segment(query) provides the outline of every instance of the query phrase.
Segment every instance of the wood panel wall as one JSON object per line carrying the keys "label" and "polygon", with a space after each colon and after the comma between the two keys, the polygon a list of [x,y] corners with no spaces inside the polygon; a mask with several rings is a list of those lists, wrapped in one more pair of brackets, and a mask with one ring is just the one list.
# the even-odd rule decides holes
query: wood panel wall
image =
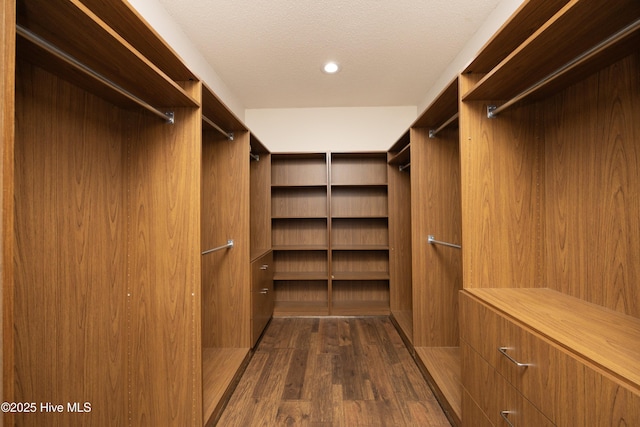
{"label": "wood panel wall", "polygon": [[[0,296],[3,302],[0,306],[0,318],[2,334],[0,338],[0,377],[3,385],[0,391],[0,401],[13,401],[13,381],[5,380],[4,374],[13,369],[13,239],[14,184],[13,179],[14,163],[14,109],[15,87],[15,1],[2,1],[0,8],[0,74],[2,78],[0,82],[0,105],[4,106],[0,116],[0,128],[2,132],[0,148],[0,188],[2,188],[2,207],[0,211],[0,221],[3,231],[0,240],[0,281],[1,285]],[[11,424],[10,416],[0,417],[0,427]]]}
{"label": "wood panel wall", "polygon": [[[156,425],[160,424],[187,425],[201,423],[201,366],[199,340],[200,225],[199,221],[200,179],[200,112],[196,109],[175,109],[176,124],[170,125],[145,112],[126,112],[32,65],[20,62],[17,70],[14,240],[15,290],[15,401],[64,404],[66,411],[55,419],[62,425]],[[51,422],[51,414],[40,412],[15,416],[17,425],[45,425]],[[66,410],[67,402],[91,403],[91,412],[77,415]]]}
{"label": "wood panel wall", "polygon": [[235,247],[202,256],[202,337],[203,347],[250,348],[250,246],[249,223],[250,218],[249,193],[244,190],[250,188],[249,175],[249,132],[236,132],[234,140],[229,141],[216,132],[208,131],[203,134],[202,147],[202,243],[202,251],[225,244],[228,239],[234,239]]}
{"label": "wood panel wall", "polygon": [[202,394],[201,373],[199,284],[200,280],[200,207],[201,113],[196,109],[175,109],[175,124],[170,125],[148,114],[128,115],[127,143],[128,195],[128,230],[129,238],[127,306],[129,388],[133,425],[186,425],[202,423],[201,404]]}
{"label": "wood panel wall", "polygon": [[[637,71],[640,54],[636,52],[547,99],[507,110],[494,119],[486,118],[486,102],[461,102],[461,148],[463,211],[469,213],[463,216],[465,287],[547,287],[635,317],[640,316],[640,216],[640,147],[640,107],[635,103],[640,91],[640,78]],[[463,92],[480,76],[462,75]]]}
{"label": "wood panel wall", "polygon": [[640,97],[640,53],[636,52],[543,103],[545,122],[545,187],[547,206],[545,213],[547,264],[545,281],[552,288],[599,305],[636,317],[640,317],[640,107],[637,101]]}
{"label": "wood panel wall", "polygon": [[[15,402],[92,402],[92,413],[81,415],[65,412],[56,419],[61,425],[123,425],[127,423],[128,373],[126,369],[127,349],[124,342],[128,317],[126,310],[127,254],[127,217],[125,191],[125,153],[122,139],[123,119],[116,108],[41,70],[19,62],[16,81],[15,208],[15,259],[15,318],[13,323],[15,340]],[[52,416],[38,411],[34,414],[16,414],[16,424],[26,426],[47,425]]]}
{"label": "wood panel wall", "polygon": [[259,161],[250,160],[250,225],[251,247],[251,258],[252,260],[260,256],[270,249],[272,245],[271,241],[272,237],[271,226],[271,174],[270,165],[271,161],[269,153],[259,153]]}
{"label": "wood panel wall", "polygon": [[411,218],[411,176],[409,170],[400,171],[398,164],[388,164],[388,204],[389,208],[388,229],[389,238],[390,308],[395,319],[400,325],[408,339],[412,341],[413,309],[412,287]]}
{"label": "wood panel wall", "polygon": [[430,139],[426,128],[413,128],[411,132],[411,156],[412,160],[411,187],[412,210],[413,298],[414,305],[413,346],[418,347],[455,347],[459,344],[458,311],[458,292],[462,287],[461,265],[462,257],[459,249],[427,244],[428,235],[433,234],[437,240],[461,244],[460,169],[458,138],[458,130],[454,128],[441,131],[436,138]]}
{"label": "wood panel wall", "polygon": [[[543,110],[536,105],[513,108],[502,113],[495,119],[487,118],[487,102],[460,102],[460,150],[462,174],[462,232],[465,237],[463,256],[463,274],[466,287],[529,287],[546,286],[542,281],[544,261],[544,225],[543,221],[544,203],[543,185],[544,173],[544,129],[542,119]],[[460,93],[464,94],[482,76],[464,73],[460,78]]]}

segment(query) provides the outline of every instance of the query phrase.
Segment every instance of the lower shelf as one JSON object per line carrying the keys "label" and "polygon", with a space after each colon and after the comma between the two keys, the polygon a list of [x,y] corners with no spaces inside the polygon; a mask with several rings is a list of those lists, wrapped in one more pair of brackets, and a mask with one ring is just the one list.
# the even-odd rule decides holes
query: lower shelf
{"label": "lower shelf", "polygon": [[388,301],[379,301],[333,301],[330,314],[340,316],[360,316],[364,315],[377,316],[386,316],[390,314],[389,303]]}
{"label": "lower shelf", "polygon": [[329,314],[329,309],[326,301],[276,301],[274,309],[274,317],[293,316],[325,316]]}
{"label": "lower shelf", "polygon": [[234,382],[242,373],[242,369],[248,358],[249,354],[249,348],[205,348],[202,355],[203,375],[203,418],[205,426],[211,418],[218,416],[221,409],[224,404],[225,400],[229,398],[233,390],[230,387]]}
{"label": "lower shelf", "polygon": [[415,352],[427,371],[427,375],[436,389],[435,391],[442,405],[452,418],[456,425],[461,425],[462,409],[461,356],[460,347],[416,347]]}

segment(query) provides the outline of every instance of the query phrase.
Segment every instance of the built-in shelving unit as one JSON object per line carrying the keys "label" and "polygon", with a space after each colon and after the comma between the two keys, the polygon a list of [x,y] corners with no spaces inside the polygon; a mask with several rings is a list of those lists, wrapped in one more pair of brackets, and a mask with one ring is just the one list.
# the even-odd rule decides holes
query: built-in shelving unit
{"label": "built-in shelving unit", "polygon": [[301,314],[324,315],[329,314],[329,249],[328,214],[329,210],[328,179],[328,159],[326,153],[280,153],[271,155],[271,198],[272,242],[274,258],[275,315],[297,315]]}
{"label": "built-in shelving unit", "polygon": [[272,223],[276,292],[276,313],[281,315],[294,314],[384,314],[389,311],[388,212],[386,166],[384,153],[298,153],[298,154],[272,154]]}

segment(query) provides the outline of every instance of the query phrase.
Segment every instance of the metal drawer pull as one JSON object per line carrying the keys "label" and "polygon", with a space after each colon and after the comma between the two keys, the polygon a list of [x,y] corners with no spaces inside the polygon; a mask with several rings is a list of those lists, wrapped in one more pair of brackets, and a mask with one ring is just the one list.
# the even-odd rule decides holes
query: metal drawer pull
{"label": "metal drawer pull", "polygon": [[263,264],[262,266],[261,264],[260,270],[267,270],[268,268],[268,264]]}
{"label": "metal drawer pull", "polygon": [[264,288],[258,293],[263,294],[267,294],[269,290],[268,288]]}
{"label": "metal drawer pull", "polygon": [[501,416],[510,427],[514,427],[514,426],[508,418],[508,415],[511,414],[516,413],[513,411],[501,411],[500,414]]}
{"label": "metal drawer pull", "polygon": [[499,346],[498,351],[502,354],[509,360],[517,366],[520,367],[525,367],[532,366],[532,364],[522,363],[519,362],[512,357],[507,353],[508,347],[500,347]]}

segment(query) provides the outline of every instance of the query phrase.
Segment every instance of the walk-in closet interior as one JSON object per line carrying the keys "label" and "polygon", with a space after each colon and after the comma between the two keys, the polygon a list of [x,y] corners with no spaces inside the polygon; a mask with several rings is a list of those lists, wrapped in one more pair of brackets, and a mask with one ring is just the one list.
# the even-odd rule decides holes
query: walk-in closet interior
{"label": "walk-in closet interior", "polygon": [[193,426],[216,425],[272,319],[382,317],[399,335],[453,426],[640,426],[640,2],[636,0],[526,0],[462,68],[446,77],[436,96],[384,150],[311,150],[277,151],[255,133],[127,1],[91,0],[2,0],[0,14],[2,238],[1,242],[2,318],[2,426]]}

